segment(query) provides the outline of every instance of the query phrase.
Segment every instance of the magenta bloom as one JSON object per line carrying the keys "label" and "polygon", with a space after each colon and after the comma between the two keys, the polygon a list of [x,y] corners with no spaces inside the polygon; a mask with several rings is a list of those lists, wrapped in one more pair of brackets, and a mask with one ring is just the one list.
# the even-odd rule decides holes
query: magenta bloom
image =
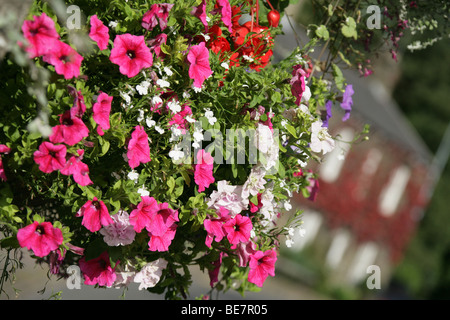
{"label": "magenta bloom", "polygon": [[104,251],[99,257],[86,261],[86,257],[82,257],[79,262],[80,269],[84,276],[85,280],[84,284],[89,285],[95,285],[111,287],[116,279],[115,268],[112,268],[108,252]]}
{"label": "magenta bloom", "polygon": [[246,241],[248,242],[241,242],[236,245],[233,246],[232,249],[235,249],[239,258],[239,266],[242,267],[246,267],[250,260],[250,257],[256,253],[256,245],[255,243],[251,241]]}
{"label": "magenta bloom", "polygon": [[[1,154],[0,156],[0,179],[7,181],[7,178],[4,169]],[[0,147],[0,154],[3,153],[8,153],[12,150],[10,148],[3,144],[1,144]]]}
{"label": "magenta bloom", "polygon": [[209,51],[206,47],[204,42],[202,42],[198,45],[193,45],[190,49],[186,59],[190,62],[189,73],[189,77],[194,80],[194,86],[201,89],[202,84],[208,77],[212,75],[212,71],[210,67],[209,58]]}
{"label": "magenta bloom", "polygon": [[217,4],[221,10],[221,19],[225,26],[227,26],[230,33],[233,31],[232,28],[232,11],[231,6],[228,0],[217,0]]}
{"label": "magenta bloom", "polygon": [[137,208],[133,210],[130,214],[129,220],[131,225],[134,226],[134,230],[137,232],[141,232],[143,228],[150,224],[159,207],[156,200],[152,197],[146,196],[141,196],[141,201],[138,205]]}
{"label": "magenta bloom", "polygon": [[161,50],[161,46],[162,44],[166,44],[167,40],[167,35],[164,33],[159,34],[159,35],[152,39],[147,41],[147,43],[151,51],[153,51],[157,57],[163,57],[164,55]]}
{"label": "magenta bloom", "polygon": [[150,151],[148,139],[148,136],[142,126],[136,126],[132,134],[131,139],[128,144],[128,148],[127,155],[129,165],[133,169],[137,167],[142,163],[146,163],[151,161],[150,156]]}
{"label": "magenta bloom", "polygon": [[149,250],[152,251],[157,251],[161,252],[168,251],[170,245],[175,236],[176,232],[177,225],[174,223],[162,234],[158,235],[151,233],[153,232],[147,232],[150,237],[150,241],[148,242]]}
{"label": "magenta bloom", "polygon": [[84,150],[80,149],[76,151],[78,152],[78,156],[73,156],[69,159],[64,167],[59,171],[65,175],[73,175],[75,182],[82,186],[85,186],[93,184],[89,176],[89,167],[84,163],[82,161]]}
{"label": "magenta bloom", "polygon": [[105,26],[102,21],[98,19],[97,15],[93,15],[90,19],[90,23],[91,27],[90,31],[89,36],[92,40],[96,42],[100,50],[105,50],[107,48],[109,39],[109,31],[108,27]]}
{"label": "magenta bloom", "polygon": [[198,191],[201,192],[205,190],[212,182],[213,184],[215,180],[213,176],[213,164],[214,160],[211,155],[203,149],[198,151],[197,156],[197,163],[195,166],[194,177],[195,183],[199,186]]}
{"label": "magenta bloom", "polygon": [[95,232],[101,229],[102,226],[106,226],[112,223],[113,221],[104,202],[99,200],[95,196],[92,201],[88,200],[79,210],[76,215],[78,217],[83,217],[82,223],[86,228],[92,232]]}
{"label": "magenta bloom", "polygon": [[264,252],[258,251],[250,257],[249,265],[250,269],[248,276],[248,281],[255,284],[261,288],[268,275],[275,276],[275,263],[277,259],[276,252],[275,250],[268,250]]}
{"label": "magenta bloom", "polygon": [[303,70],[301,65],[297,65],[293,67],[293,71],[292,74],[293,76],[290,81],[291,87],[291,92],[296,99],[295,103],[300,106],[301,100],[301,99],[306,88],[305,79],[305,71]]}
{"label": "magenta bloom", "polygon": [[70,110],[67,110],[64,114],[60,115],[60,124],[52,128],[52,133],[49,137],[49,140],[54,143],[64,143],[70,146],[72,146],[76,144],[89,135],[89,131],[87,127],[84,123],[80,118],[71,116]]}
{"label": "magenta bloom", "polygon": [[81,91],[76,91],[75,87],[69,86],[68,85],[68,90],[70,95],[74,98],[73,105],[70,110],[71,118],[76,117],[81,118],[85,112],[86,111],[86,107],[83,95],[82,96]]}
{"label": "magenta bloom", "polygon": [[22,248],[25,247],[29,250],[33,250],[34,254],[39,257],[43,257],[48,255],[52,251],[58,249],[63,242],[63,238],[62,231],[58,228],[54,228],[50,222],[44,222],[40,223],[35,220],[33,223],[23,228],[19,229],[17,233],[17,237],[19,244]]}
{"label": "magenta bloom", "polygon": [[179,221],[178,216],[178,211],[174,210],[170,208],[168,203],[157,203],[154,207],[155,212],[146,226],[146,228],[152,235],[157,236],[162,236],[172,227],[175,222]]}
{"label": "magenta bloom", "polygon": [[214,219],[213,217],[205,219],[203,223],[204,227],[207,232],[207,236],[205,242],[205,243],[210,249],[213,240],[215,239],[216,242],[220,242],[225,236],[225,231],[223,227],[224,223],[230,219],[229,210],[221,206],[217,213],[219,217]]}
{"label": "magenta bloom", "polygon": [[100,136],[104,135],[103,129],[104,130],[110,129],[110,121],[111,103],[114,97],[109,96],[105,93],[101,92],[98,97],[96,102],[93,106],[93,117],[94,121],[98,124],[97,131]]}
{"label": "magenta bloom", "polygon": [[192,15],[200,19],[205,28],[205,32],[209,31],[208,30],[208,24],[206,18],[207,18],[206,11],[206,0],[202,0],[202,1],[196,8],[195,6],[191,12]]}
{"label": "magenta bloom", "polygon": [[153,4],[150,8],[144,15],[141,23],[142,27],[148,30],[152,30],[159,23],[161,32],[167,27],[168,16],[170,11],[175,4],[163,3],[161,4]]}
{"label": "magenta bloom", "polygon": [[153,57],[150,49],[146,46],[144,36],[136,36],[126,33],[128,34],[118,35],[115,37],[113,49],[111,50],[110,61],[113,63],[118,65],[121,73],[128,76],[130,78],[136,76],[142,69],[151,67],[153,64]]}
{"label": "magenta bloom", "polygon": [[47,54],[43,56],[43,60],[48,63],[52,64],[55,68],[56,73],[63,75],[65,79],[70,79],[74,77],[78,77],[80,74],[81,65],[83,58],[80,54],[69,45],[58,40],[53,42],[55,43],[52,51]]}
{"label": "magenta bloom", "polygon": [[39,166],[39,168],[42,172],[47,173],[62,169],[66,163],[66,155],[67,149],[65,145],[55,145],[49,142],[45,141],[40,144],[39,149],[34,152],[34,160]]}
{"label": "magenta bloom", "polygon": [[238,214],[236,216],[225,223],[223,227],[227,234],[227,238],[231,244],[237,244],[241,242],[246,242],[249,240],[252,228],[252,224],[250,218],[245,216]]}
{"label": "magenta bloom", "polygon": [[55,28],[54,21],[43,12],[40,16],[33,16],[33,20],[27,20],[23,22],[22,29],[25,38],[28,42],[28,46],[26,50],[29,54],[30,59],[47,54],[51,52],[56,44],[56,40],[60,38],[60,37]]}

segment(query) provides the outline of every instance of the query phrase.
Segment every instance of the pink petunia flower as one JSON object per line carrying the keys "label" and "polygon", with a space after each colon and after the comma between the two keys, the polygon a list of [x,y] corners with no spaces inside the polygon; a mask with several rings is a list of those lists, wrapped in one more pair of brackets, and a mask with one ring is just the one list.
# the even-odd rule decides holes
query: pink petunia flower
{"label": "pink petunia flower", "polygon": [[213,184],[215,180],[213,176],[213,164],[214,160],[210,153],[207,152],[203,149],[198,151],[197,156],[197,163],[195,166],[194,177],[195,183],[199,186],[198,191],[201,192],[205,190],[212,182]]}
{"label": "pink petunia flower", "polygon": [[10,148],[3,144],[0,144],[0,179],[7,181],[7,178],[5,173],[3,164],[1,154],[4,153],[8,153],[12,150]]}
{"label": "pink petunia flower", "polygon": [[246,241],[248,242],[241,242],[236,245],[232,246],[232,249],[235,249],[239,258],[239,266],[242,267],[246,267],[250,261],[250,257],[256,253],[256,245],[255,243],[251,241]]}
{"label": "pink petunia flower", "polygon": [[137,206],[137,208],[132,211],[129,218],[131,224],[136,232],[141,232],[152,220],[158,209],[158,205],[156,200],[152,197],[146,196],[141,196],[141,202]]}
{"label": "pink petunia flower", "polygon": [[161,46],[162,44],[166,44],[167,40],[167,34],[163,33],[160,34],[154,38],[147,41],[147,43],[151,51],[153,51],[157,57],[159,57],[163,58],[165,55],[161,50]]}
{"label": "pink petunia flower", "polygon": [[53,48],[50,52],[43,56],[43,60],[48,63],[54,66],[57,74],[63,75],[65,79],[69,79],[80,76],[81,65],[83,58],[80,54],[69,45],[61,41],[57,40]]}
{"label": "pink petunia flower", "polygon": [[205,34],[208,30],[208,27],[206,11],[206,0],[202,0],[202,1],[196,8],[195,6],[191,12],[192,15],[200,19],[205,28]]}
{"label": "pink petunia flower", "polygon": [[128,149],[127,153],[128,163],[132,169],[136,168],[142,163],[146,163],[151,161],[150,156],[150,151],[148,139],[148,136],[142,126],[136,126],[131,136],[131,138],[128,144]]}
{"label": "pink petunia flower", "polygon": [[83,217],[82,223],[89,231],[94,232],[100,230],[102,226],[106,226],[114,222],[113,221],[104,202],[94,197],[92,201],[88,200],[80,209],[77,213],[75,217]]}
{"label": "pink petunia flower", "polygon": [[17,233],[17,237],[19,244],[22,248],[25,247],[29,250],[32,250],[36,256],[40,257],[44,257],[48,255],[51,251],[58,249],[63,242],[63,238],[62,231],[58,228],[54,228],[50,222],[45,222],[39,223],[38,221],[34,221],[33,223],[23,228],[19,229]]}
{"label": "pink petunia flower", "polygon": [[97,102],[93,106],[93,117],[94,121],[98,124],[97,131],[100,136],[104,135],[104,130],[110,129],[110,119],[111,105],[113,98],[112,96],[108,96],[106,93],[102,92],[98,95]]}
{"label": "pink petunia flower", "polygon": [[82,161],[84,150],[80,149],[77,150],[78,156],[73,156],[67,161],[65,166],[59,171],[65,175],[73,175],[75,182],[82,186],[85,186],[93,184],[89,176],[89,167],[84,163]]}
{"label": "pink petunia flower", "polygon": [[33,20],[27,20],[23,22],[22,29],[24,36],[28,43],[28,45],[25,49],[28,53],[30,58],[33,58],[47,54],[51,52],[56,44],[56,40],[60,38],[60,37],[55,28],[54,21],[43,12],[40,16],[33,16]]}
{"label": "pink petunia flower", "polygon": [[89,135],[89,130],[82,120],[80,118],[71,116],[70,110],[67,110],[64,114],[60,115],[60,124],[52,128],[52,133],[49,137],[49,140],[53,143],[64,143],[70,146],[72,146],[76,144]]}
{"label": "pink petunia flower", "polygon": [[210,67],[209,58],[209,50],[205,47],[205,42],[201,42],[200,44],[191,46],[191,47],[187,56],[187,59],[190,64],[189,69],[189,77],[194,80],[194,86],[201,89],[202,84],[208,77],[212,75],[212,71]]}
{"label": "pink petunia flower", "polygon": [[211,262],[211,266],[212,264],[214,268],[208,270],[208,274],[210,279],[210,284],[211,288],[213,288],[215,283],[219,282],[218,281],[218,277],[222,263],[222,259],[224,255],[224,252],[220,252],[219,257],[216,261]]}
{"label": "pink petunia flower", "polygon": [[57,170],[64,168],[66,161],[66,155],[67,149],[65,145],[55,145],[49,142],[45,141],[40,145],[38,150],[34,152],[34,161],[38,164],[41,171],[45,173],[50,173]]}
{"label": "pink petunia flower", "polygon": [[149,231],[148,234],[150,237],[150,239],[148,243],[149,249],[151,251],[157,251],[161,252],[168,251],[169,247],[171,244],[173,239],[174,239],[176,232],[177,224],[173,223],[163,234],[159,234],[159,235],[153,233]]}
{"label": "pink petunia flower", "polygon": [[231,244],[237,244],[241,242],[247,242],[250,237],[252,228],[252,224],[250,218],[245,216],[238,214],[236,216],[225,223],[223,227],[227,234],[227,238]]}
{"label": "pink petunia flower", "polygon": [[154,206],[155,214],[151,218],[149,222],[146,226],[146,229],[153,235],[157,236],[161,236],[165,234],[167,230],[171,228],[175,222],[179,221],[178,215],[178,211],[170,208],[168,203],[158,203]]}
{"label": "pink petunia flower", "polygon": [[175,4],[163,3],[160,4],[153,4],[150,8],[144,15],[141,23],[142,27],[148,30],[152,30],[159,23],[161,32],[167,27],[168,17],[170,11]]}
{"label": "pink petunia flower", "polygon": [[250,270],[248,274],[248,281],[255,284],[261,288],[268,275],[275,276],[275,263],[277,259],[276,252],[275,250],[269,250],[262,252],[263,251],[258,251],[254,254],[250,256],[249,266]]}
{"label": "pink petunia flower", "polygon": [[96,42],[100,50],[104,50],[107,48],[109,39],[109,28],[104,25],[102,21],[98,19],[97,15],[93,15],[90,19],[90,23],[91,27],[89,34],[89,36],[92,40]]}
{"label": "pink petunia flower", "polygon": [[114,42],[113,49],[111,50],[110,61],[119,66],[119,71],[130,78],[136,76],[142,69],[151,67],[153,64],[153,57],[150,49],[146,46],[144,36],[136,36],[126,33],[128,34],[116,35]]}
{"label": "pink petunia flower", "polygon": [[228,29],[230,33],[233,31],[232,28],[232,13],[231,6],[228,0],[217,0],[217,4],[218,6],[221,10],[221,17],[222,21],[227,28],[228,26]]}
{"label": "pink petunia flower", "polygon": [[192,111],[190,107],[186,104],[181,111],[173,115],[171,119],[169,120],[168,125],[170,127],[177,124],[177,128],[183,131],[183,134],[188,122],[185,117],[192,115]]}
{"label": "pink petunia flower", "polygon": [[81,91],[77,91],[74,87],[70,86],[68,86],[68,90],[70,95],[74,98],[73,105],[70,109],[70,113],[72,118],[75,117],[81,118],[85,112],[86,111],[86,107],[83,95],[82,95]]}
{"label": "pink petunia flower", "polygon": [[217,218],[211,217],[205,219],[203,223],[204,227],[207,232],[207,236],[205,242],[205,243],[210,249],[213,240],[220,242],[225,236],[225,231],[223,227],[224,223],[228,221],[231,218],[229,212],[226,208],[221,207],[217,213],[218,217]]}
{"label": "pink petunia flower", "polygon": [[291,88],[291,92],[296,99],[295,103],[300,106],[302,96],[305,91],[306,87],[305,80],[305,72],[303,69],[302,65],[297,65],[293,67],[292,76],[291,80],[290,81]]}
{"label": "pink petunia flower", "polygon": [[84,257],[81,258],[79,262],[80,269],[85,279],[84,284],[89,285],[95,285],[111,287],[116,279],[115,267],[112,268],[108,252],[104,251],[99,257],[92,259],[88,260]]}

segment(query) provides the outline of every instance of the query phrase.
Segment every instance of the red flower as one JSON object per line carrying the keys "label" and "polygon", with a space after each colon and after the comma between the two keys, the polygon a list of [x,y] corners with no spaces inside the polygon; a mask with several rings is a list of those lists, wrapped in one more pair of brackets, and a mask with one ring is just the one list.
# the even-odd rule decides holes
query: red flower
{"label": "red flower", "polygon": [[275,276],[275,263],[277,259],[275,250],[268,250],[264,252],[258,251],[250,256],[249,266],[250,270],[248,276],[248,281],[255,284],[261,288],[268,275]]}
{"label": "red flower", "polygon": [[77,217],[83,217],[82,223],[86,228],[92,232],[95,232],[101,229],[102,226],[106,226],[112,223],[113,221],[104,202],[99,200],[95,196],[92,201],[90,200],[87,201],[76,214]]}
{"label": "red flower", "polygon": [[96,42],[100,50],[105,50],[107,47],[109,39],[109,31],[108,27],[105,26],[102,21],[98,19],[97,15],[93,15],[90,19],[90,23],[91,27],[90,31],[89,36],[92,40]]}
{"label": "red flower", "polygon": [[40,223],[35,220],[33,223],[25,227],[18,230],[17,234],[17,238],[21,247],[27,247],[27,249],[32,250],[36,256],[41,257],[47,256],[51,251],[58,249],[63,242],[63,238],[62,231],[58,228],[54,228],[50,222],[44,222]]}
{"label": "red flower", "polygon": [[106,130],[110,128],[110,118],[109,120],[111,109],[111,103],[114,97],[109,96],[105,93],[101,92],[98,97],[96,102],[93,106],[93,117],[94,121],[98,124],[97,130],[98,134],[102,136],[104,134],[103,130]]}
{"label": "red flower", "polygon": [[227,233],[227,238],[231,244],[237,244],[241,242],[248,242],[252,228],[252,224],[250,218],[245,216],[238,214],[236,216],[228,221],[223,225],[224,229]]}
{"label": "red flower", "polygon": [[133,169],[137,167],[142,163],[146,163],[151,161],[150,156],[150,151],[148,139],[148,136],[142,126],[136,126],[132,134],[132,137],[128,144],[128,148],[127,155],[129,165]]}
{"label": "red flower", "polygon": [[135,76],[144,68],[150,68],[153,64],[153,57],[150,49],[146,46],[144,36],[136,36],[126,33],[128,34],[117,35],[114,41],[114,45],[111,51],[110,60],[113,63],[118,65],[121,73],[128,76],[130,78]]}
{"label": "red flower", "polygon": [[56,39],[55,44],[52,50],[43,56],[43,60],[48,63],[52,64],[55,68],[56,73],[63,75],[65,79],[70,79],[74,77],[78,77],[80,74],[81,64],[84,58],[79,54],[69,45]]}
{"label": "red flower", "polygon": [[49,140],[53,143],[64,143],[68,145],[72,146],[76,144],[89,135],[89,130],[81,119],[77,117],[72,117],[69,109],[64,114],[60,115],[60,125],[55,126],[52,130],[52,134],[49,136]]}
{"label": "red flower", "polygon": [[55,145],[49,142],[45,141],[40,144],[39,149],[34,152],[34,161],[39,165],[39,169],[43,172],[46,173],[54,172],[53,171],[62,169],[65,165],[66,161],[66,154],[67,150],[65,145]]}
{"label": "red flower", "polygon": [[189,71],[189,77],[194,80],[194,86],[200,89],[203,83],[208,77],[212,75],[212,71],[210,67],[209,58],[209,52],[207,48],[206,49],[205,44],[206,43],[202,42],[198,45],[193,45],[190,49],[187,58],[190,64]]}
{"label": "red flower", "polygon": [[60,38],[60,37],[55,28],[54,21],[44,13],[42,13],[41,16],[33,16],[33,20],[25,20],[22,26],[22,31],[26,40],[27,40],[29,46],[25,49],[29,53],[29,57],[32,58],[44,55],[50,53],[53,49],[56,43],[55,39],[56,40]]}
{"label": "red flower", "polygon": [[84,284],[89,285],[95,285],[111,287],[116,279],[115,268],[112,268],[108,252],[104,251],[99,257],[92,259],[86,261],[86,257],[82,257],[79,262],[80,269],[84,276],[85,280]]}

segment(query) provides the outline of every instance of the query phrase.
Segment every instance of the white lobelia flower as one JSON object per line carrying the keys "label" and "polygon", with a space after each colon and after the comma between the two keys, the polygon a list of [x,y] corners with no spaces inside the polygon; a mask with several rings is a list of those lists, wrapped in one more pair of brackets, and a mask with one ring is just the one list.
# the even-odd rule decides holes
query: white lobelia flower
{"label": "white lobelia flower", "polygon": [[139,173],[134,170],[133,170],[129,172],[127,176],[128,178],[129,179],[135,182],[136,184],[137,182],[139,177]]}
{"label": "white lobelia flower", "polygon": [[332,151],[335,147],[335,142],[328,132],[328,128],[321,125],[323,124],[321,120],[319,120],[311,124],[311,141],[310,146],[312,151],[317,153],[321,153],[325,154]]}
{"label": "white lobelia flower", "polygon": [[167,266],[167,261],[161,258],[154,261],[148,263],[135,275],[134,280],[135,283],[139,283],[139,290],[148,289],[146,288],[154,287],[159,281],[161,277],[163,271]]}
{"label": "white lobelia flower", "polygon": [[146,120],[146,125],[150,128],[156,125],[156,123],[151,117],[147,117]]}
{"label": "white lobelia flower", "polygon": [[158,133],[163,134],[164,133],[164,129],[159,126],[160,125],[155,125],[155,129]]}
{"label": "white lobelia flower", "polygon": [[170,87],[170,83],[167,81],[163,79],[158,79],[156,82],[157,85],[161,88]]}
{"label": "white lobelia flower", "polygon": [[164,71],[167,76],[169,76],[169,77],[173,75],[173,71],[169,68],[171,67],[167,67],[167,66],[163,68]]}
{"label": "white lobelia flower", "polygon": [[150,86],[151,85],[149,81],[145,80],[138,85],[136,87],[137,92],[141,95],[146,95],[148,94],[148,90]]}
{"label": "white lobelia flower", "polygon": [[180,150],[175,146],[169,153],[169,157],[171,157],[174,162],[176,162],[184,158],[184,152]]}
{"label": "white lobelia flower", "polygon": [[150,195],[149,191],[144,188],[146,187],[141,187],[136,191],[142,196],[148,196]]}
{"label": "white lobelia flower", "polygon": [[204,109],[206,110],[205,113],[205,117],[207,118],[210,125],[214,125],[214,123],[218,120],[216,119],[218,118],[214,117],[214,113],[209,109]]}
{"label": "white lobelia flower", "polygon": [[167,107],[175,114],[181,111],[181,106],[179,102],[175,100],[172,100],[167,103]]}

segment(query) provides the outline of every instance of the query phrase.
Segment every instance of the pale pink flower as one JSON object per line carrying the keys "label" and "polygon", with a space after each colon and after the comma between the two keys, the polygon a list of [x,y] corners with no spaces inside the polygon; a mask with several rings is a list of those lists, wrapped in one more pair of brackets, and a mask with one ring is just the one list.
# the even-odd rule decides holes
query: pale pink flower
{"label": "pale pink flower", "polygon": [[113,222],[109,225],[105,226],[99,231],[103,236],[104,241],[110,246],[123,246],[131,244],[134,241],[136,233],[133,227],[130,223],[129,217],[128,213],[120,209],[116,214],[112,215]]}
{"label": "pale pink flower", "polygon": [[209,51],[206,47],[204,42],[199,43],[201,44],[191,46],[191,47],[187,56],[187,59],[190,64],[189,69],[189,77],[194,80],[194,87],[201,88],[203,83],[208,77],[212,75],[212,71],[210,67],[209,58]]}
{"label": "pale pink flower", "polygon": [[151,67],[153,64],[153,57],[150,49],[146,46],[144,36],[137,36],[126,33],[128,34],[117,35],[115,38],[113,48],[110,55],[110,61],[119,66],[119,71],[130,78],[136,76],[142,69]]}
{"label": "pale pink flower", "polygon": [[150,262],[143,266],[141,270],[135,274],[134,278],[134,282],[139,284],[139,290],[141,290],[153,287],[159,282],[162,275],[163,270],[167,267],[168,262],[161,258],[154,261]]}
{"label": "pale pink flower", "polygon": [[89,34],[89,36],[92,40],[96,42],[100,50],[105,50],[107,47],[109,39],[109,28],[104,25],[102,21],[98,19],[97,15],[93,15],[90,19],[90,23],[91,27]]}
{"label": "pale pink flower", "polygon": [[222,180],[217,182],[217,190],[215,190],[211,193],[210,197],[207,201],[207,205],[211,208],[218,210],[222,207],[228,209],[232,217],[239,213],[248,208],[248,198],[242,198],[241,194],[242,192],[242,186],[237,186],[229,185],[227,180]]}
{"label": "pale pink flower", "polygon": [[131,138],[128,144],[128,149],[127,154],[128,162],[129,166],[133,169],[137,167],[142,163],[146,163],[151,161],[150,156],[150,151],[148,138],[147,134],[142,126],[136,126],[131,136]]}

